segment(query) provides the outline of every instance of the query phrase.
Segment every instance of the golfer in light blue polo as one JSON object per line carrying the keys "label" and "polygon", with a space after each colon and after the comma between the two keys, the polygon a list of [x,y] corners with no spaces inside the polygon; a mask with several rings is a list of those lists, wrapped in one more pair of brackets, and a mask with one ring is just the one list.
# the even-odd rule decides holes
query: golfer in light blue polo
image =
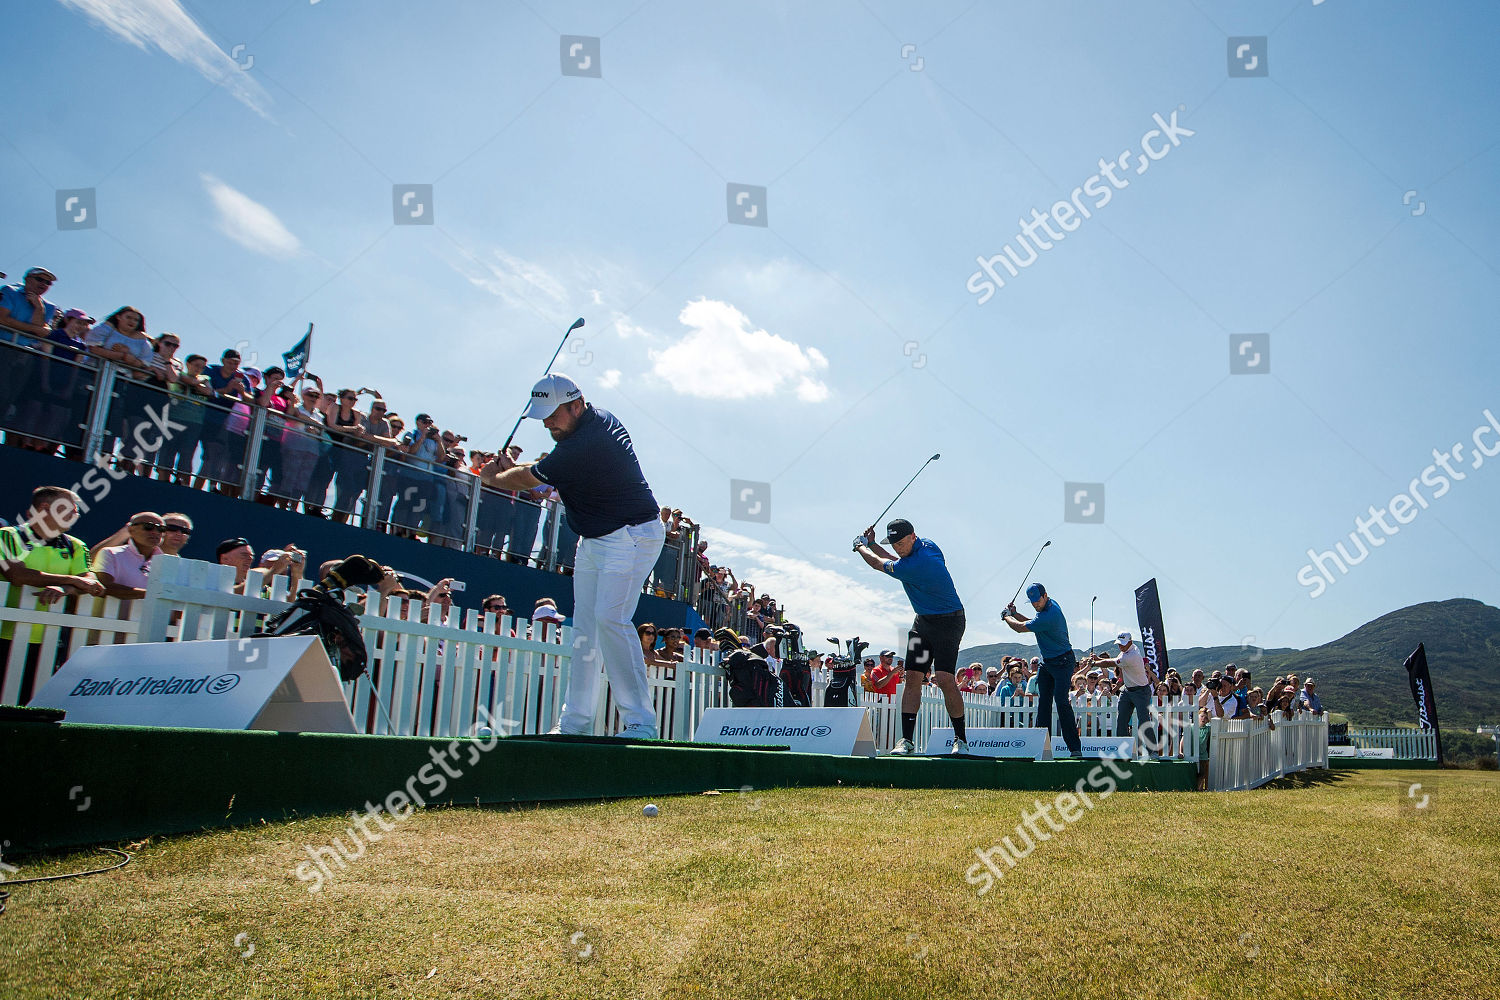
{"label": "golfer in light blue polo", "polygon": [[643,475],[627,431],[615,416],[586,402],[578,385],[564,375],[549,374],[535,384],[526,417],[541,420],[556,444],[542,460],[493,473],[488,466],[480,478],[492,488],[520,491],[544,484],[554,487],[561,497],[568,525],[579,537],[574,567],[574,656],[558,731],[564,734],[583,735],[593,732],[601,660],[623,722],[622,737],[657,739],[658,729],[641,647],[632,620],[644,583],[663,547],[665,531],[654,496]]}
{"label": "golfer in light blue polo", "polygon": [[1019,633],[1030,632],[1036,639],[1043,660],[1038,673],[1038,706],[1036,725],[1050,732],[1053,703],[1057,706],[1060,733],[1072,756],[1081,757],[1081,740],[1069,697],[1076,662],[1062,609],[1048,595],[1043,584],[1033,583],[1026,589],[1027,596],[1037,613],[1034,619],[1026,619],[1017,610],[1013,602],[1007,606],[1003,619],[1012,630]]}

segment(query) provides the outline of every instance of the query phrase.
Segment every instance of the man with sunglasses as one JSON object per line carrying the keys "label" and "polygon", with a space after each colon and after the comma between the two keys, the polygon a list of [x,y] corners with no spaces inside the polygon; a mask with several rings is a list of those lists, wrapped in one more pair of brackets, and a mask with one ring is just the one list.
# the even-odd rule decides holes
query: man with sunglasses
{"label": "man with sunglasses", "polygon": [[57,280],[47,268],[33,267],[26,272],[23,281],[0,289],[0,340],[15,342],[25,339],[17,337],[17,333],[44,340],[48,337],[59,307],[41,297]]}
{"label": "man with sunglasses", "polygon": [[129,540],[124,544],[105,548],[93,559],[92,570],[95,576],[104,587],[106,596],[129,600],[139,600],[145,597],[151,559],[159,553],[165,525],[162,515],[147,511],[133,515],[127,525]]}

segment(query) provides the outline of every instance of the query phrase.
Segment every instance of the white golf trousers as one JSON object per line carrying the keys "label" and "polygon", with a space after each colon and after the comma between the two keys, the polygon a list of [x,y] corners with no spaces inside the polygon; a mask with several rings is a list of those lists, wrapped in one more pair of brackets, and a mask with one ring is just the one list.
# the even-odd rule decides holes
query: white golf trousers
{"label": "white golf trousers", "polygon": [[644,658],[632,618],[646,578],[657,561],[664,542],[665,527],[658,518],[642,524],[624,527],[598,538],[580,538],[574,565],[574,630],[572,664],[559,729],[564,734],[592,734],[597,703],[601,663],[624,725],[656,726],[657,721],[649,689]]}

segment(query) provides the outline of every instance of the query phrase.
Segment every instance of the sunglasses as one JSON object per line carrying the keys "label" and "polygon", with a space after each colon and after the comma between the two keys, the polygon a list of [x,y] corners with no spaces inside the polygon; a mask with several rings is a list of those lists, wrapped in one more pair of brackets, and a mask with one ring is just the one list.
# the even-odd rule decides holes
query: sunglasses
{"label": "sunglasses", "polygon": [[33,275],[30,280],[36,282],[44,287],[48,287],[55,283],[55,279],[45,277],[38,275]]}
{"label": "sunglasses", "polygon": [[656,631],[652,629],[643,629],[640,634],[645,635],[655,635]]}
{"label": "sunglasses", "polygon": [[175,347],[180,347],[180,341],[170,340],[165,340],[161,341],[162,346]]}
{"label": "sunglasses", "polygon": [[166,525],[162,530],[167,533],[181,534],[189,537],[192,533],[192,529],[185,527],[174,525]]}
{"label": "sunglasses", "polygon": [[136,527],[141,528],[147,531],[161,532],[165,530],[165,525],[160,522],[131,522],[131,527]]}
{"label": "sunglasses", "polygon": [[483,605],[484,610],[495,611],[500,611],[507,610],[507,606],[503,604],[495,603]]}

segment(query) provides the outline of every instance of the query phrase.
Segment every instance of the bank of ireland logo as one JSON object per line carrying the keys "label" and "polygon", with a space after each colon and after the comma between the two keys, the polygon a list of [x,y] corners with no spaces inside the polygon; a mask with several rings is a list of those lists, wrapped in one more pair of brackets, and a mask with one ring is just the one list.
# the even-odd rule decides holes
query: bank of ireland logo
{"label": "bank of ireland logo", "polygon": [[810,735],[815,738],[823,738],[829,736],[832,732],[831,727],[820,725],[811,728]]}
{"label": "bank of ireland logo", "polygon": [[240,683],[240,675],[232,673],[226,673],[217,676],[210,680],[206,688],[207,692],[211,694],[223,694],[235,688]]}

